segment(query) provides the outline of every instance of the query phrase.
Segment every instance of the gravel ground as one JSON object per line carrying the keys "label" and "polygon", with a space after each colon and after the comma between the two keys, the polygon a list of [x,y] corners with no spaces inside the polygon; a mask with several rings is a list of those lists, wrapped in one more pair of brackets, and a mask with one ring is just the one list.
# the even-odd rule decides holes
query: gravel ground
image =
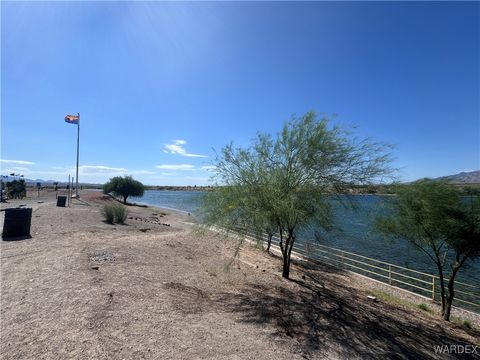
{"label": "gravel ground", "polygon": [[447,324],[423,311],[384,302],[372,302],[366,298],[368,291],[351,274],[326,266],[298,263],[293,267],[291,281],[281,279],[279,258],[244,245],[238,258],[232,261],[235,247],[234,242],[209,232],[194,231],[191,218],[183,214],[151,208],[129,206],[130,216],[125,225],[110,225],[103,222],[100,212],[101,206],[109,201],[96,192],[85,192],[82,196],[86,203],[75,201],[70,208],[56,208],[52,194],[19,202],[33,205],[31,240],[1,241],[1,359],[320,359],[435,359],[480,358],[480,350],[475,354],[435,354],[434,345],[480,345],[479,333],[453,324]]}
{"label": "gravel ground", "polygon": [[[439,301],[433,301],[429,298],[397,287],[391,286],[383,282],[375,280],[369,277],[347,270],[345,273],[351,285],[360,290],[365,290],[372,296],[379,293],[384,297],[388,297],[392,296],[392,302],[396,302],[398,306],[405,304],[406,307],[418,306],[422,304],[427,306],[430,313],[435,316],[441,316],[441,305]],[[452,307],[451,314],[451,318],[460,321],[468,320],[474,327],[480,329],[480,314],[475,312],[456,307]],[[272,244],[272,252],[281,255],[279,247]],[[299,254],[292,254],[292,256],[303,261],[308,260],[303,256]],[[332,271],[342,271],[339,269],[332,266]],[[322,266],[328,266],[326,263]]]}

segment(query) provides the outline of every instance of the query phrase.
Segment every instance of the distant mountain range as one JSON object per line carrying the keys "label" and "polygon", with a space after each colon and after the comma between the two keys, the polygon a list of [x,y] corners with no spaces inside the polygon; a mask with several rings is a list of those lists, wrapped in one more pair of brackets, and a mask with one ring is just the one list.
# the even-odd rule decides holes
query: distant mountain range
{"label": "distant mountain range", "polygon": [[436,178],[435,180],[444,180],[452,183],[461,184],[480,184],[480,170],[475,170],[477,171],[466,172],[462,172],[457,174]]}

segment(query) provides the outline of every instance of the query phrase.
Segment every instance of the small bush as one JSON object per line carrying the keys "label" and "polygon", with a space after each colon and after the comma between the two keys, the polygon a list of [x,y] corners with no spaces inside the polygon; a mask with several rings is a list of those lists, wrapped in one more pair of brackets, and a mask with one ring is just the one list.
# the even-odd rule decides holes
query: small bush
{"label": "small bush", "polygon": [[386,302],[408,307],[413,307],[413,304],[409,302],[391,294],[378,290],[372,290],[371,293],[373,296],[377,297],[378,300],[384,301]]}
{"label": "small bush", "polygon": [[119,204],[115,204],[113,208],[115,220],[118,223],[124,223],[127,217],[128,213],[127,208],[124,206]]}
{"label": "small bush", "polygon": [[480,329],[471,322],[473,321],[463,319],[455,316],[452,316],[452,322],[460,326],[466,328],[464,329],[476,330]]}
{"label": "small bush", "polygon": [[101,212],[107,223],[112,224],[114,223],[115,217],[114,205],[105,205],[102,209],[102,211]]}
{"label": "small bush", "polygon": [[467,320],[464,320],[462,324],[462,326],[466,327],[464,328],[472,329],[472,325],[471,321]]}
{"label": "small bush", "polygon": [[429,307],[426,304],[422,303],[418,305],[418,308],[425,311],[430,311]]}
{"label": "small bush", "polygon": [[107,223],[113,224],[114,223],[124,223],[127,217],[128,213],[127,209],[123,205],[114,203],[116,204],[109,204],[104,206],[102,210],[102,214],[104,217]]}

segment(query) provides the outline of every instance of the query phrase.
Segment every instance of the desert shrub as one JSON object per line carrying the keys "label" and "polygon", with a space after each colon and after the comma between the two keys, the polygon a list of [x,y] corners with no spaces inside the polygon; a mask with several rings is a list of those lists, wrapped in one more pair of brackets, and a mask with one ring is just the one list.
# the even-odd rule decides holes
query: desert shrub
{"label": "desert shrub", "polygon": [[123,205],[115,203],[113,204],[108,204],[104,206],[102,210],[102,214],[104,217],[106,222],[111,224],[116,223],[124,223],[127,217],[128,212],[126,208]]}
{"label": "desert shrub", "polygon": [[429,311],[430,310],[428,306],[426,304],[422,303],[418,305],[418,308],[425,311]]}
{"label": "desert shrub", "polygon": [[101,212],[107,223],[112,224],[114,223],[115,218],[115,214],[114,205],[110,204],[108,204],[103,207]]}
{"label": "desert shrub", "polygon": [[468,320],[464,320],[462,324],[465,327],[469,329],[472,329],[472,322]]}
{"label": "desert shrub", "polygon": [[128,211],[126,207],[122,205],[118,204],[115,204],[113,207],[115,222],[120,223],[124,223],[127,217]]}
{"label": "desert shrub", "polygon": [[472,321],[464,319],[454,316],[451,317],[452,322],[458,325],[467,329],[471,329],[475,330],[477,329],[472,322]]}

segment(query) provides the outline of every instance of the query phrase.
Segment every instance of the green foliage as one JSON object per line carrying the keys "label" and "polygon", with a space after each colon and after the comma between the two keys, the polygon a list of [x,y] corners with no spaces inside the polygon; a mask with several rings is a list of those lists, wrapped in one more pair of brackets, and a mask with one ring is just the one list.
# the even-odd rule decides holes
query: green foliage
{"label": "green foliage", "polygon": [[422,303],[418,305],[418,308],[424,311],[430,311],[430,309],[426,304]]}
{"label": "green foliage", "polygon": [[[396,196],[391,202],[390,215],[384,216],[377,220],[376,227],[385,237],[408,241],[422,252],[436,264],[439,273],[442,305],[442,314],[445,320],[449,320],[451,307],[454,295],[454,285],[456,274],[468,259],[480,256],[480,199],[473,194],[468,197],[462,196],[457,188],[444,182],[426,179],[407,185],[396,186]],[[448,293],[445,287],[444,278],[448,275]],[[445,274],[446,269],[450,269],[450,274]]]}
{"label": "green foliage", "polygon": [[456,190],[447,184],[442,182],[426,180],[422,180],[409,185],[397,185],[395,192],[398,196],[391,201],[392,216],[388,217],[382,217],[377,220],[377,229],[385,235],[408,240],[415,245],[423,246],[447,239],[447,234],[452,231],[451,223],[453,218],[449,215],[458,212],[459,196]]}
{"label": "green foliage", "polygon": [[115,220],[115,216],[114,205],[110,204],[108,204],[103,207],[101,212],[107,223],[112,224],[113,224]]}
{"label": "green foliage", "polygon": [[415,308],[414,307],[413,303],[399,297],[383,291],[374,289],[375,290],[370,290],[370,293],[378,299],[378,300],[393,304],[394,304],[411,308]]}
{"label": "green foliage", "polygon": [[10,199],[11,198],[18,198],[23,199],[26,195],[26,186],[25,181],[24,179],[20,179],[18,180],[14,180],[6,183],[7,191],[7,193]]}
{"label": "green foliage", "polygon": [[106,222],[111,224],[116,223],[124,223],[127,217],[128,213],[128,211],[125,206],[122,205],[117,203],[113,203],[115,204],[109,204],[105,205],[102,209],[102,214],[104,217]]}
{"label": "green foliage", "polygon": [[461,318],[460,317],[452,316],[451,319],[452,322],[467,329],[472,330],[478,330],[476,326],[473,325],[472,321]]}
{"label": "green foliage", "polygon": [[468,320],[464,320],[462,323],[462,326],[468,329],[472,329],[473,328],[472,323],[472,322]]}
{"label": "green foliage", "polygon": [[135,180],[130,176],[118,176],[110,179],[107,183],[103,185],[103,192],[106,194],[112,194],[115,196],[122,198],[125,205],[129,196],[142,196],[144,193],[144,185],[140,182]]}
{"label": "green foliage", "polygon": [[353,187],[381,181],[382,177],[389,174],[387,146],[365,140],[359,141],[351,137],[348,132],[338,127],[330,127],[328,117],[320,119],[311,111],[300,118],[294,118],[283,126],[283,130],[274,137],[267,134],[259,134],[249,148],[237,148],[230,144],[224,147],[214,162],[217,182],[222,186],[207,194],[204,199],[204,221],[208,224],[215,224],[230,228],[238,226],[246,227],[258,233],[275,231],[280,237],[280,246],[284,259],[283,276],[289,278],[290,255],[296,236],[296,231],[299,226],[314,222],[326,229],[331,229],[333,225],[329,199],[330,195],[348,191]]}
{"label": "green foliage", "polygon": [[128,211],[126,207],[120,204],[115,204],[113,208],[114,216],[115,218],[115,222],[120,223],[124,223],[127,217],[128,213]]}

